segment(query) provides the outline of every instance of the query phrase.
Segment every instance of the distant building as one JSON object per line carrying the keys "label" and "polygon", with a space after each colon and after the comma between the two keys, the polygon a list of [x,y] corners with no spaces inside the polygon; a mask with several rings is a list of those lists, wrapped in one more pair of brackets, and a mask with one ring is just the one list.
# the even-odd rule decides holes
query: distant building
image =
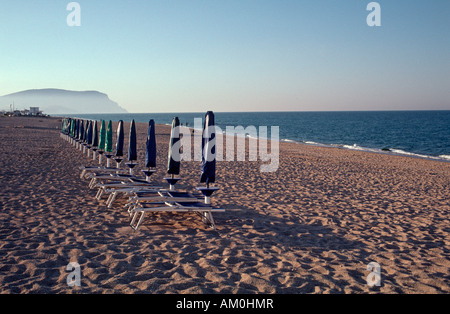
{"label": "distant building", "polygon": [[39,107],[31,107],[30,106],[29,115],[36,116],[40,114],[40,112]]}

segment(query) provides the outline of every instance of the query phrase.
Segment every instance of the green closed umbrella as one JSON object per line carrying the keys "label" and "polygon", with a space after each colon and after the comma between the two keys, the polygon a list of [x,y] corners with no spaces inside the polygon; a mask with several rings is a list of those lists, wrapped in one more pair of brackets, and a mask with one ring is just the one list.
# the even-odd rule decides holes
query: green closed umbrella
{"label": "green closed umbrella", "polygon": [[102,120],[100,130],[99,146],[98,147],[99,151],[103,152],[105,151],[106,137],[106,129],[105,122],[106,121]]}
{"label": "green closed umbrella", "polygon": [[99,164],[101,164],[102,160],[102,156],[105,150],[106,138],[106,127],[105,122],[106,121],[102,120],[100,130],[99,144],[98,148],[99,158]]}
{"label": "green closed umbrella", "polygon": [[71,128],[71,137],[73,138],[75,135],[75,120],[72,119],[71,122],[71,126],[70,124]]}
{"label": "green closed umbrella", "polygon": [[112,153],[113,149],[113,138],[112,125],[112,121],[109,121],[108,124],[106,131],[105,151],[105,152],[110,153]]}
{"label": "green closed umbrella", "polygon": [[110,165],[110,159],[112,155],[113,147],[113,135],[112,126],[112,122],[111,119],[108,123],[106,131],[105,146],[105,155],[107,159],[107,166],[109,169]]}

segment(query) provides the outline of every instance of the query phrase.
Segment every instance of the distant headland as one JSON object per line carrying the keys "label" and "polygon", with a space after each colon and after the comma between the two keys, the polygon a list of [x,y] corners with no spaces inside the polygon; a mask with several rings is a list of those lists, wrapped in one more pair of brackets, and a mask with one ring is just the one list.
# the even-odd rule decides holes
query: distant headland
{"label": "distant headland", "polygon": [[11,109],[13,107],[20,110],[24,108],[34,107],[38,107],[45,113],[54,115],[59,114],[99,113],[126,113],[128,112],[113,101],[105,94],[98,91],[77,91],[50,88],[46,89],[35,89],[22,91],[2,96],[0,96],[0,109]]}

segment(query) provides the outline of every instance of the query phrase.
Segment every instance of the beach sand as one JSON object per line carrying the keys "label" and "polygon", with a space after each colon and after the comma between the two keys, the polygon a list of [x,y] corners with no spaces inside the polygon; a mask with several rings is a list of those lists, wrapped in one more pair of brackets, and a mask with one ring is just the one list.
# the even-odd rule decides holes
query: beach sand
{"label": "beach sand", "polygon": [[[450,163],[414,158],[280,142],[280,166],[276,173],[260,173],[260,162],[218,162],[217,167],[217,185],[222,189],[213,196],[213,204],[229,211],[215,214],[217,230],[208,229],[195,214],[149,214],[137,233],[129,227],[130,220],[121,200],[111,209],[95,199],[95,190],[88,189],[88,181],[80,179],[79,166],[96,164],[60,137],[60,121],[53,118],[6,118],[0,117],[0,293],[7,293],[234,293],[293,293],[450,293]],[[158,171],[152,180],[164,184],[170,127],[158,125],[156,129],[158,150]],[[199,184],[200,162],[182,162],[181,180],[177,187],[191,191]],[[81,272],[81,287],[71,287],[66,283],[70,272],[66,267],[71,262],[79,263]],[[366,280],[371,272],[366,268],[371,261],[380,264],[381,286],[369,287]],[[137,123],[139,159],[142,165],[147,125]],[[129,123],[124,123],[127,137]]]}

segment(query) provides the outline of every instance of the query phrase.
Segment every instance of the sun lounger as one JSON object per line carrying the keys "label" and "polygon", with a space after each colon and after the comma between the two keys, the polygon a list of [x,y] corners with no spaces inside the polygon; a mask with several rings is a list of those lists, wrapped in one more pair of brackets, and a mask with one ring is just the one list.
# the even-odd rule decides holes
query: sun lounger
{"label": "sun lounger", "polygon": [[117,173],[115,174],[123,173],[127,173],[128,171],[124,169],[110,167],[96,166],[80,166],[79,168],[82,172],[81,171],[80,178],[84,179],[87,174],[91,172],[108,174],[111,173]]}
{"label": "sun lounger", "polygon": [[86,177],[91,180],[90,181],[89,186],[90,189],[94,189],[98,187],[98,185],[108,183],[106,182],[112,183],[114,182],[119,183],[123,181],[126,181],[131,178],[134,178],[134,176],[127,174],[115,174],[111,173],[109,174],[93,172],[93,173],[88,174]]}
{"label": "sun lounger", "polygon": [[147,213],[170,212],[180,212],[184,213],[188,212],[197,213],[202,217],[202,221],[214,230],[216,229],[215,222],[213,218],[213,213],[224,212],[224,209],[217,208],[213,208],[210,204],[206,204],[197,197],[190,193],[174,191],[160,191],[154,196],[150,196],[145,199],[141,198],[141,200],[132,204],[129,211],[132,216],[132,219],[130,224],[133,229],[137,230],[143,222],[144,218]]}
{"label": "sun lounger", "polygon": [[124,181],[111,183],[101,184],[96,185],[99,189],[96,196],[99,201],[104,194],[109,194],[106,204],[108,208],[111,208],[113,203],[120,194],[129,195],[135,192],[139,191],[143,191],[155,193],[163,189],[161,186],[156,186],[152,183],[138,178],[131,177]]}

